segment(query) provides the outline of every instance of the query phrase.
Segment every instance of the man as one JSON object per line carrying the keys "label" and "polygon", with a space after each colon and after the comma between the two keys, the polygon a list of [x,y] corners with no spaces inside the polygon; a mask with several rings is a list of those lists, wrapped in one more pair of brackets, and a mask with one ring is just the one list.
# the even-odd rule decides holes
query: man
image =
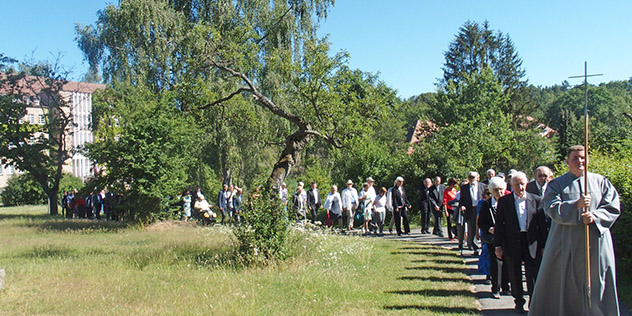
{"label": "man", "polygon": [[307,200],[308,210],[310,211],[312,223],[316,223],[316,219],[317,213],[321,206],[321,201],[319,193],[319,191],[317,188],[317,182],[313,181],[311,184],[311,189],[307,191]]}
{"label": "man", "polygon": [[527,192],[543,197],[546,190],[547,185],[553,178],[553,172],[546,166],[539,166],[535,171],[535,179],[527,184],[527,189],[526,187]]}
{"label": "man", "polygon": [[[468,233],[467,244],[468,249],[473,249],[473,256],[478,256],[478,247],[474,241],[475,235],[477,234],[476,219],[476,210],[479,201],[483,199],[483,193],[485,189],[485,185],[478,181],[480,175],[475,171],[468,172],[468,184],[462,186],[460,189],[459,208],[466,224]],[[464,228],[462,225],[459,230],[458,239],[458,245],[459,249],[462,249],[464,236]]]}
{"label": "man", "polygon": [[218,206],[222,215],[221,224],[224,224],[225,218],[227,214],[227,208],[228,198],[230,194],[228,190],[228,184],[224,183],[222,189],[219,193],[218,198]]}
{"label": "man", "polygon": [[393,205],[392,202],[392,191],[396,186],[396,181],[394,181],[393,186],[388,189],[386,198],[387,198],[386,206],[387,210],[391,213],[391,218],[390,220],[388,230],[389,228],[389,234],[392,234],[392,231],[394,223]]}
{"label": "man", "polygon": [[441,221],[443,213],[443,194],[445,187],[441,182],[441,178],[437,176],[435,179],[434,183],[430,189],[431,212],[433,216],[434,226],[433,230],[433,234],[443,238],[443,230],[441,226]]}
{"label": "man", "polygon": [[515,312],[524,314],[524,305],[521,264],[524,262],[528,295],[532,294],[541,258],[542,250],[546,241],[547,233],[546,225],[540,197],[525,191],[528,180],[525,172],[517,171],[512,175],[511,184],[514,193],[499,198],[497,205],[497,210],[493,241],[496,257],[503,260],[507,264],[512,296],[515,302]]}
{"label": "man", "polygon": [[419,189],[419,204],[421,220],[421,234],[430,234],[429,230],[431,210],[433,208],[431,204],[431,196],[430,198],[431,192],[432,182],[430,178],[426,178],[422,184]]}
{"label": "man", "polygon": [[398,236],[401,236],[402,232],[401,225],[403,221],[404,234],[409,234],[410,232],[408,216],[407,212],[411,205],[407,199],[405,191],[403,185],[404,180],[401,176],[396,178],[396,184],[391,193],[392,197],[392,204],[395,224]]}
{"label": "man", "polygon": [[487,179],[481,182],[484,183],[482,184],[488,185],[490,180],[494,177],[496,176],[496,171],[493,169],[488,169],[486,172]]}
{"label": "man", "polygon": [[[584,190],[584,173],[586,166],[584,146],[578,145],[569,148],[566,161],[570,171],[549,183],[543,201],[547,214],[552,220],[548,240],[543,257],[541,268],[530,305],[534,315],[619,315],[615,268],[615,260],[610,229],[621,213],[618,192],[606,178],[598,174],[588,173],[588,189]],[[589,226],[591,284],[590,309],[587,303],[586,295],[585,225]]]}
{"label": "man", "polygon": [[347,211],[348,217],[347,229],[351,230],[353,229],[355,210],[359,204],[357,190],[353,186],[353,180],[348,180],[346,184],[348,186],[342,192],[341,196],[342,202],[342,207],[343,213]]}

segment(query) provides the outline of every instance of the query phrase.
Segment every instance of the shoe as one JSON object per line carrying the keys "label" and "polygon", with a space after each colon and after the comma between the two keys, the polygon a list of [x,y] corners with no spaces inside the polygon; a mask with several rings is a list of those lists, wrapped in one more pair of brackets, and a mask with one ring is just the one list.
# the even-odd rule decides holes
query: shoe
{"label": "shoe", "polygon": [[486,280],[485,283],[487,285],[491,285],[491,280]]}
{"label": "shoe", "polygon": [[492,294],[493,298],[498,299],[500,299],[500,294],[499,292],[495,292],[493,293]]}
{"label": "shoe", "polygon": [[450,238],[449,241],[455,241],[455,239],[454,238]]}
{"label": "shoe", "polygon": [[472,255],[475,256],[479,256],[479,252],[477,248],[476,250],[474,250]]}
{"label": "shoe", "polygon": [[510,291],[508,290],[502,290],[500,293],[501,295],[506,296],[510,295]]}
{"label": "shoe", "polygon": [[525,312],[524,307],[520,305],[516,305],[518,306],[515,306],[514,311],[519,314],[524,314]]}

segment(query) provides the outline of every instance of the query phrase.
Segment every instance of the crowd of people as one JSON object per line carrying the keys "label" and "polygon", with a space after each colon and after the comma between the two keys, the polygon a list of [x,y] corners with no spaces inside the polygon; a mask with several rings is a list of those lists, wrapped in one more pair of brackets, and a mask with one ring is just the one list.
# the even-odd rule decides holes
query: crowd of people
{"label": "crowd of people", "polygon": [[219,193],[216,205],[211,204],[206,198],[199,185],[192,193],[188,187],[183,193],[181,197],[182,201],[182,218],[186,221],[193,219],[201,220],[207,223],[217,222],[219,216],[221,216],[220,224],[233,223],[241,224],[241,216],[243,196],[243,189],[231,184],[223,184],[222,189]]}
{"label": "crowd of people", "polygon": [[99,220],[103,219],[111,221],[116,221],[120,219],[120,215],[115,206],[120,198],[120,196],[105,190],[95,191],[82,195],[77,189],[70,191],[65,191],[61,199],[61,206],[62,216],[70,219],[74,218],[81,219],[94,219]]}
{"label": "crowd of people", "polygon": [[[460,255],[466,250],[479,258],[479,271],[487,275],[491,293],[494,298],[500,298],[501,294],[513,296],[517,313],[525,313],[525,293],[530,297],[530,312],[535,315],[619,315],[614,262],[614,252],[609,229],[620,214],[618,193],[605,177],[589,173],[587,191],[582,185],[585,163],[583,146],[574,146],[569,149],[566,161],[570,172],[554,179],[551,169],[542,165],[534,171],[534,178],[530,182],[526,173],[512,169],[505,175],[492,169],[487,170],[485,180],[481,182],[479,173],[471,170],[465,179],[448,178],[447,184],[443,184],[440,177],[426,178],[418,191],[420,222],[420,233],[445,237],[441,222],[445,216],[447,223],[447,240],[456,241]],[[293,206],[297,220],[315,222],[319,207],[325,208],[327,218],[324,224],[332,229],[337,226],[341,232],[355,229],[354,223],[359,223],[363,234],[383,235],[387,210],[392,215],[388,229],[391,234],[394,225],[398,236],[410,234],[409,212],[412,206],[407,197],[403,177],[397,177],[392,187],[374,189],[374,180],[369,176],[358,193],[352,180],[346,181],[346,188],[339,193],[337,185],[332,185],[322,204],[316,181],[312,182],[310,190],[304,191],[303,183],[299,183],[293,197]],[[592,290],[586,289],[585,230],[587,224],[590,232],[590,262]],[[290,202],[287,187],[284,183],[279,196],[285,205]],[[523,266],[527,288],[523,288]]]}

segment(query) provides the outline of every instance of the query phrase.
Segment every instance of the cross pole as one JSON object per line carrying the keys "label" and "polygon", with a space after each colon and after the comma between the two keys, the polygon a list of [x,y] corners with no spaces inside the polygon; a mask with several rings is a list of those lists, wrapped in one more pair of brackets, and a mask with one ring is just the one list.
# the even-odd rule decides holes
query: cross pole
{"label": "cross pole", "polygon": [[[587,75],[587,63],[585,60],[585,72],[583,76],[572,76],[568,78],[584,78],[585,95],[584,118],[584,152],[585,156],[584,177],[584,193],[585,195],[589,194],[588,185],[588,162],[589,128],[588,105],[588,88],[587,77],[601,76],[603,74],[595,74]],[[591,307],[591,279],[590,256],[589,224],[585,224],[585,249],[586,271],[586,284],[585,293],[589,310]],[[589,206],[586,206],[583,211],[584,213],[589,212]]]}

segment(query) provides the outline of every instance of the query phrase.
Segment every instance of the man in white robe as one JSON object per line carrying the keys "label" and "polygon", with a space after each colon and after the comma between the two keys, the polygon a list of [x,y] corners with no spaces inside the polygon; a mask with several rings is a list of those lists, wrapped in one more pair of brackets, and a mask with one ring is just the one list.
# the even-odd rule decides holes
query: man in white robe
{"label": "man in white robe", "polygon": [[[552,221],[532,299],[530,303],[530,315],[619,315],[619,307],[616,288],[615,259],[610,229],[620,214],[620,203],[617,191],[606,178],[598,174],[588,173],[588,194],[584,194],[584,182],[585,154],[583,146],[573,146],[569,149],[566,162],[569,167],[569,172],[553,180],[548,184],[543,200],[546,212]],[[585,224],[589,225],[591,281],[590,308],[588,303],[586,275],[585,250]],[[589,207],[589,212],[583,213],[584,206]]]}

